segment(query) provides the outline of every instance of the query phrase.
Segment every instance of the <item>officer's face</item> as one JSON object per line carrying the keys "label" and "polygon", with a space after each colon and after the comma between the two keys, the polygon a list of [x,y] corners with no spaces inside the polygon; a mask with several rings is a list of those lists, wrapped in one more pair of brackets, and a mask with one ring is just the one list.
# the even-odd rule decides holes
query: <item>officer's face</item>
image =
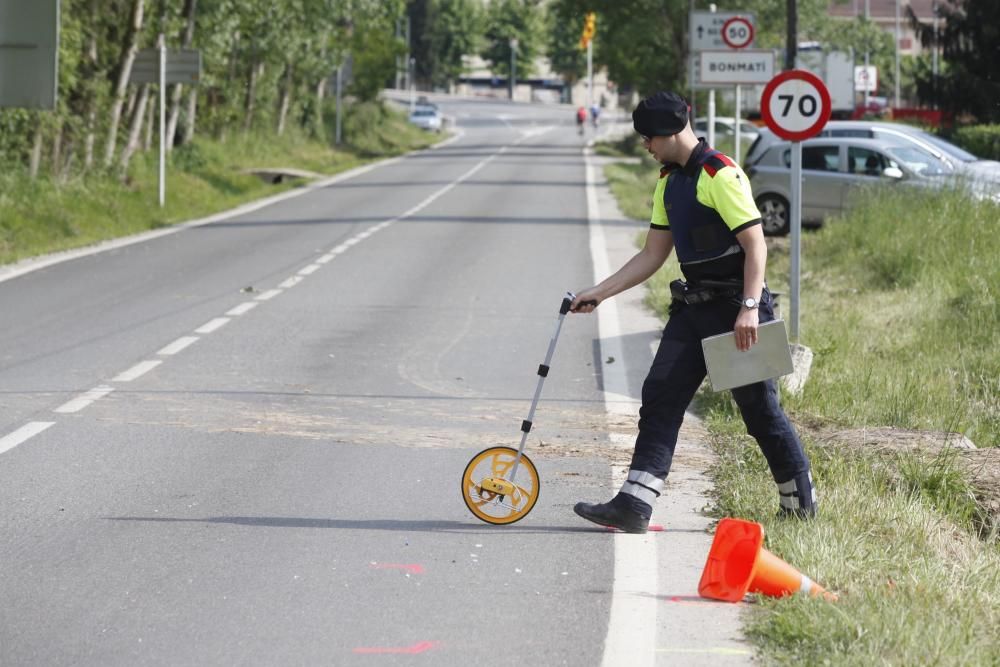
{"label": "officer's face", "polygon": [[671,137],[661,136],[647,137],[642,135],[643,146],[658,162],[662,163],[668,160],[670,152]]}

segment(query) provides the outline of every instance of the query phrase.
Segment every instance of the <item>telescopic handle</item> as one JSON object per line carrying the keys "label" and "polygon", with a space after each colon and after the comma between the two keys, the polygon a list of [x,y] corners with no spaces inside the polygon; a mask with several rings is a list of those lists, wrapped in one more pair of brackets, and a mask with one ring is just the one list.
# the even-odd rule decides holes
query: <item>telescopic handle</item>
{"label": "telescopic handle", "polygon": [[[577,296],[571,292],[567,292],[567,296],[563,298],[559,314],[564,315],[570,311],[572,302]],[[579,306],[592,305],[596,307],[598,302],[595,300],[587,300],[580,303]]]}

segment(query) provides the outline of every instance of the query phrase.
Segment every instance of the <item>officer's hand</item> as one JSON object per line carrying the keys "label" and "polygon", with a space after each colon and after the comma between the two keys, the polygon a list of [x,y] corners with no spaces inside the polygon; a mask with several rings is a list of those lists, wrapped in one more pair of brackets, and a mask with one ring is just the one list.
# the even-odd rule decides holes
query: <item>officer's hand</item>
{"label": "officer's hand", "polygon": [[601,300],[594,293],[593,289],[583,291],[576,295],[570,306],[570,311],[574,313],[589,313],[596,309]]}
{"label": "officer's hand", "polygon": [[740,311],[737,317],[734,329],[735,340],[737,348],[741,351],[748,351],[758,340],[757,332],[758,326],[758,310],[741,307]]}

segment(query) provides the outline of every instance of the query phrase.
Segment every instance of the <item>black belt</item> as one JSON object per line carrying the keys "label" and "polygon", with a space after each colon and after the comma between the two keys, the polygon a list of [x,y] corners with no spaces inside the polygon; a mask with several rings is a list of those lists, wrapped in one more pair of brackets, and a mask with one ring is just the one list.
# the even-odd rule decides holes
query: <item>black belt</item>
{"label": "black belt", "polygon": [[670,283],[671,297],[676,301],[691,305],[736,297],[742,297],[743,287],[743,281],[738,279],[728,280],[700,280],[696,282],[688,282],[678,279]]}

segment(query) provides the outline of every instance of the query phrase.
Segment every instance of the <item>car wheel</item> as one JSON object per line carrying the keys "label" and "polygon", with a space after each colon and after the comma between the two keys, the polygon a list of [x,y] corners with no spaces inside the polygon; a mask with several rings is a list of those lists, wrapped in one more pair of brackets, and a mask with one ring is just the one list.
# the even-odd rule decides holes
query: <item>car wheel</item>
{"label": "car wheel", "polygon": [[783,236],[788,234],[790,229],[790,213],[788,201],[779,195],[770,194],[759,197],[756,202],[761,215],[762,226],[764,234],[768,236]]}

